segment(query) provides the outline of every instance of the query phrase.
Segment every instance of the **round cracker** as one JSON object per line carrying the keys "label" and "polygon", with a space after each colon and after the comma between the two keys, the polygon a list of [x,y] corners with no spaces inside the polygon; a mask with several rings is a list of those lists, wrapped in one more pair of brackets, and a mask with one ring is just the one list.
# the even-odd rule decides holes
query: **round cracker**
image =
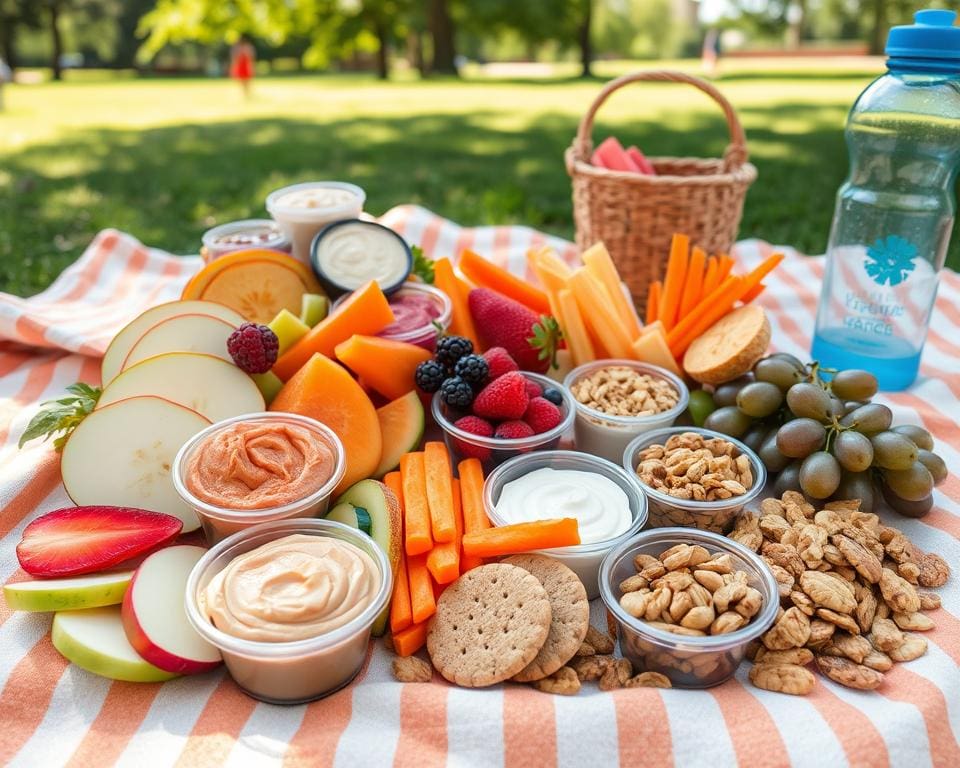
{"label": "round cracker", "polygon": [[551,622],[551,606],[546,592],[538,579],[526,570],[512,565],[494,563],[471,569],[446,588],[437,602],[436,614],[431,620],[427,637],[427,647],[433,665],[445,679],[465,687],[480,687],[496,684],[515,675],[534,659],[547,637]]}
{"label": "round cracker", "polygon": [[536,554],[519,554],[507,558],[500,562],[516,566],[528,571],[538,579],[546,591],[551,607],[551,623],[546,640],[535,658],[522,670],[511,678],[518,682],[531,682],[551,675],[567,663],[581,647],[589,626],[589,603],[584,586],[576,573],[555,558]]}

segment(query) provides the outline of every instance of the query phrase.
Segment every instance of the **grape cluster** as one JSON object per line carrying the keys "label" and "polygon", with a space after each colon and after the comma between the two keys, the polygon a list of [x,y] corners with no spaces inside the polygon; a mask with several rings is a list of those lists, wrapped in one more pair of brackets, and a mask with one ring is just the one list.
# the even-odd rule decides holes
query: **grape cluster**
{"label": "grape cluster", "polygon": [[717,387],[711,393],[704,390],[691,393],[690,411],[695,423],[742,440],[756,452],[770,473],[777,476],[774,491],[777,496],[788,490],[800,491],[812,499],[861,500],[864,511],[874,511],[881,496],[892,509],[911,517],[921,517],[932,508],[932,488],[948,476],[944,460],[934,453],[931,433],[916,424],[891,427],[893,413],[886,405],[870,402],[878,387],[876,378],[866,370],[824,370],[816,363],[805,364],[793,355],[778,352],[757,362],[750,373]]}

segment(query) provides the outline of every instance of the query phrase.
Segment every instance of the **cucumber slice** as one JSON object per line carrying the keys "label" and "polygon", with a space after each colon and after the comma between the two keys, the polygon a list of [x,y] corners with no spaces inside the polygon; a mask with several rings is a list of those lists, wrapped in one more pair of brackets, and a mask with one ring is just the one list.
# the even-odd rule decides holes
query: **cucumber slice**
{"label": "cucumber slice", "polygon": [[328,519],[343,523],[349,526],[360,530],[366,534],[372,536],[372,523],[370,514],[365,508],[356,506],[348,502],[339,502],[324,516]]}

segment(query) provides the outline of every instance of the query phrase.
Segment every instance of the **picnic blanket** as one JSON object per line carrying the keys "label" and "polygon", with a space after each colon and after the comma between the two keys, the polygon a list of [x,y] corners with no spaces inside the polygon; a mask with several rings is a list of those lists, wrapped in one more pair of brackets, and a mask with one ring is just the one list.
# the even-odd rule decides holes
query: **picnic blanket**
{"label": "picnic blanket", "polygon": [[[612,765],[886,766],[960,766],[960,575],[944,587],[928,654],[910,664],[897,664],[880,690],[863,694],[819,678],[814,694],[801,698],[769,693],[750,686],[745,663],[732,681],[707,691],[635,689],[603,693],[590,683],[575,697],[551,696],[517,684],[470,691],[444,684],[399,684],[392,679],[389,654],[376,642],[357,682],[328,698],[305,706],[281,707],[257,702],[241,693],[223,671],[156,684],[113,683],[69,664],[51,646],[49,614],[11,613],[0,599],[0,765],[34,766],[325,765],[473,766]],[[24,526],[40,513],[70,504],[61,486],[57,457],[47,444],[31,444],[18,452],[17,439],[42,400],[56,396],[72,381],[99,382],[99,357],[116,330],[148,306],[177,298],[184,282],[201,265],[198,257],[178,258],[147,247],[117,231],[104,231],[46,292],[29,299],[0,295],[0,580],[23,579],[13,552]],[[920,422],[936,436],[939,451],[953,470],[960,470],[960,276],[945,271],[919,380],[911,390],[878,398],[892,407],[898,420]],[[430,254],[451,255],[468,246],[523,274],[527,247],[548,242],[573,261],[573,245],[523,227],[462,228],[417,206],[394,207],[381,219]],[[824,261],[786,249],[787,256],[759,300],[770,314],[775,348],[807,357]],[[955,474],[936,492],[936,509],[921,521],[897,517],[891,520],[923,548],[939,553],[958,570],[960,563],[960,481]],[[748,241],[737,245],[736,257],[747,269],[773,250],[767,243]]]}

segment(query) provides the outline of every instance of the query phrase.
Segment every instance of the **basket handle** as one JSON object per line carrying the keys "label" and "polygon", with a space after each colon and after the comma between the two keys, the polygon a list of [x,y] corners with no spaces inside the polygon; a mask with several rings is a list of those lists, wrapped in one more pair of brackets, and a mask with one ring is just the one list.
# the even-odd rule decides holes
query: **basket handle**
{"label": "basket handle", "polygon": [[738,168],[747,162],[748,156],[745,133],[733,107],[717,88],[703,79],[677,71],[669,70],[649,70],[626,74],[608,82],[599,93],[580,122],[575,142],[576,153],[581,160],[588,161],[592,147],[592,132],[595,115],[604,102],[616,91],[631,83],[645,81],[684,83],[692,85],[712,98],[722,108],[732,140],[724,152],[724,168],[728,171]]}

